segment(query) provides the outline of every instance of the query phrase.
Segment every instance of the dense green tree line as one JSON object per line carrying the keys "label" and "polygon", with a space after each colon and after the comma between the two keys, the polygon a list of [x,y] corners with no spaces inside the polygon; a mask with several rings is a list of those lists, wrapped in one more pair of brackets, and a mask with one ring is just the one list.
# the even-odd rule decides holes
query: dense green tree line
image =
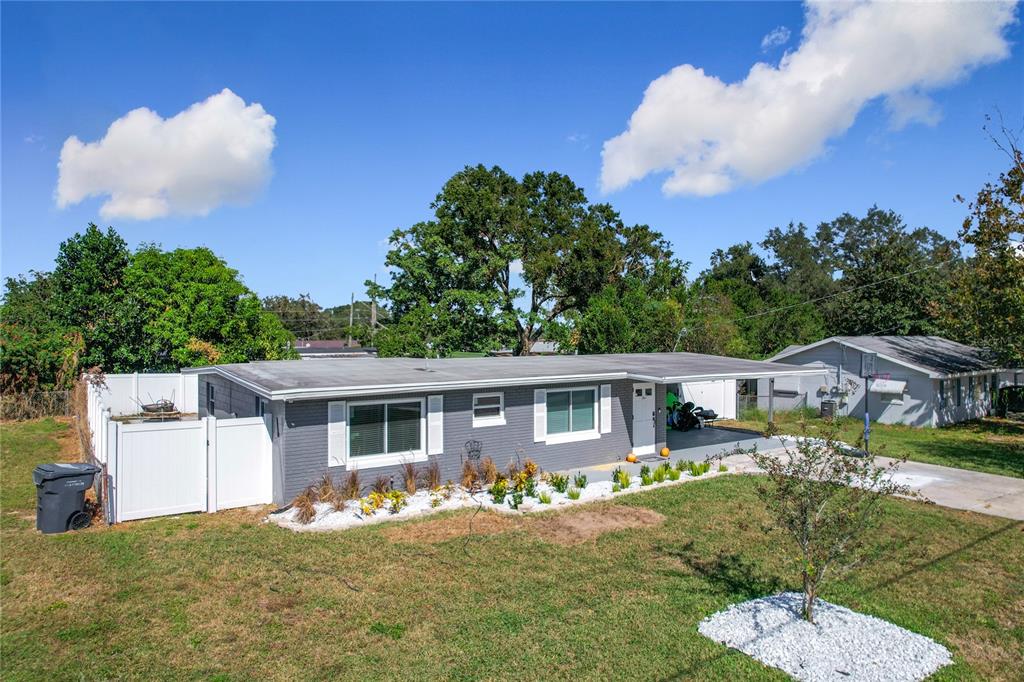
{"label": "dense green tree line", "polygon": [[714,251],[708,268],[691,278],[661,233],[646,225],[626,225],[611,205],[590,203],[582,190],[563,174],[534,172],[517,179],[497,167],[469,166],[447,181],[431,205],[435,217],[392,233],[386,263],[392,272],[390,283],[367,282],[368,297],[381,303],[376,326],[371,325],[369,302],[356,302],[349,327],[349,305],[324,309],[307,295],[258,298],[224,262],[207,248],[165,250],[147,244],[132,252],[112,228],[103,231],[92,224],[60,245],[53,271],[6,279],[0,318],[0,381],[5,391],[68,386],[82,369],[98,366],[107,372],[175,370],[181,366],[292,357],[292,338],[353,338],[376,345],[381,355],[436,356],[508,346],[524,354],[541,338],[558,341],[563,351],[586,353],[683,351],[765,358],[790,345],[842,334],[938,334],[995,351],[1005,366],[1024,365],[1024,200],[1024,161],[1018,148],[1010,144],[1011,168],[976,194],[956,241],[928,228],[908,228],[898,214],[871,206],[862,217],[847,213],[811,229],[801,223],[771,228],[757,245],[747,242]]}
{"label": "dense green tree line", "polygon": [[791,344],[805,344],[832,335],[942,335],[995,350],[1007,365],[1024,362],[1024,278],[1021,239],[1021,164],[1018,150],[1013,168],[979,193],[959,237],[971,253],[963,257],[960,244],[927,227],[909,228],[897,213],[871,206],[862,217],[846,213],[811,230],[804,223],[771,228],[758,245],[747,242],[714,251],[709,267],[692,279],[660,233],[645,225],[626,226],[611,205],[589,203],[581,189],[561,174],[536,172],[517,180],[499,168],[468,167],[449,179],[432,204],[435,218],[394,232],[386,262],[393,272],[390,285],[368,284],[371,295],[388,304],[394,321],[373,338],[382,355],[438,355],[508,346],[523,354],[541,337],[559,341],[563,351],[582,353],[688,351],[758,358],[769,357]]}
{"label": "dense green tree line", "polygon": [[0,317],[0,381],[5,391],[69,387],[81,370],[97,366],[107,372],[172,371],[184,366],[291,357],[290,335],[275,316],[264,311],[258,297],[242,283],[237,273],[207,248],[164,250],[148,243],[133,253],[112,227],[104,231],[92,223],[82,232],[61,243],[53,271],[6,279]]}

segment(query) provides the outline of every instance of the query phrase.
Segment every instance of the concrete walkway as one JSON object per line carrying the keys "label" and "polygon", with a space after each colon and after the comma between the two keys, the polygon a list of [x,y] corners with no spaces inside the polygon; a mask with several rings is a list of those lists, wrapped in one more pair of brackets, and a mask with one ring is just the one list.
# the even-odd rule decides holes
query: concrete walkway
{"label": "concrete walkway", "polygon": [[[997,475],[917,462],[907,461],[899,469],[894,479],[921,494],[924,499],[946,507],[1024,521],[1024,479]],[[760,471],[747,455],[734,455],[723,459],[726,464],[742,472],[755,473]],[[878,456],[877,461],[885,466],[894,460]]]}

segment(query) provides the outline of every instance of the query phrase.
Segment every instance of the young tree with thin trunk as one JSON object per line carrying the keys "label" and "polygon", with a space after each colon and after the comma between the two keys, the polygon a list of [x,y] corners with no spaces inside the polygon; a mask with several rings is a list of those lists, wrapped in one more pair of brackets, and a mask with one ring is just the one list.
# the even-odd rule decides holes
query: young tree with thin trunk
{"label": "young tree with thin trunk", "polygon": [[758,495],[767,507],[775,529],[789,536],[797,545],[804,597],[803,617],[813,623],[815,600],[825,579],[855,565],[881,514],[880,502],[885,496],[911,494],[909,487],[894,481],[892,475],[903,461],[881,466],[872,455],[853,450],[837,439],[838,427],[834,422],[828,421],[811,436],[805,424],[801,424],[802,436],[793,443],[787,441],[781,451],[758,452],[756,447],[748,453],[767,476],[758,487]]}

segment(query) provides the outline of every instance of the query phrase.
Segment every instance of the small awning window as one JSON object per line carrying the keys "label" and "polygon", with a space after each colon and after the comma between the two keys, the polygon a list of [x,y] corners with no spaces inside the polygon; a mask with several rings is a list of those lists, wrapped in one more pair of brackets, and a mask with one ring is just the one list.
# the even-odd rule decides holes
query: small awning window
{"label": "small awning window", "polygon": [[880,379],[871,379],[869,391],[872,393],[891,394],[895,394],[899,395],[904,393],[907,382],[902,380]]}

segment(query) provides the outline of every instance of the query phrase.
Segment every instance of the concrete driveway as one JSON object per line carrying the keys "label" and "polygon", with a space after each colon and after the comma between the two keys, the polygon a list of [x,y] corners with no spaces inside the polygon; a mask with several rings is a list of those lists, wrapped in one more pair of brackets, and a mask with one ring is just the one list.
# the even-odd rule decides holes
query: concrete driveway
{"label": "concrete driveway", "polygon": [[[1024,479],[977,472],[930,464],[908,461],[903,464],[895,476],[897,482],[907,485],[928,500],[942,506],[1024,521]],[[747,455],[736,455],[725,458],[724,462],[742,471],[756,473],[760,470]],[[887,465],[892,462],[890,458],[878,457],[877,462]]]}

